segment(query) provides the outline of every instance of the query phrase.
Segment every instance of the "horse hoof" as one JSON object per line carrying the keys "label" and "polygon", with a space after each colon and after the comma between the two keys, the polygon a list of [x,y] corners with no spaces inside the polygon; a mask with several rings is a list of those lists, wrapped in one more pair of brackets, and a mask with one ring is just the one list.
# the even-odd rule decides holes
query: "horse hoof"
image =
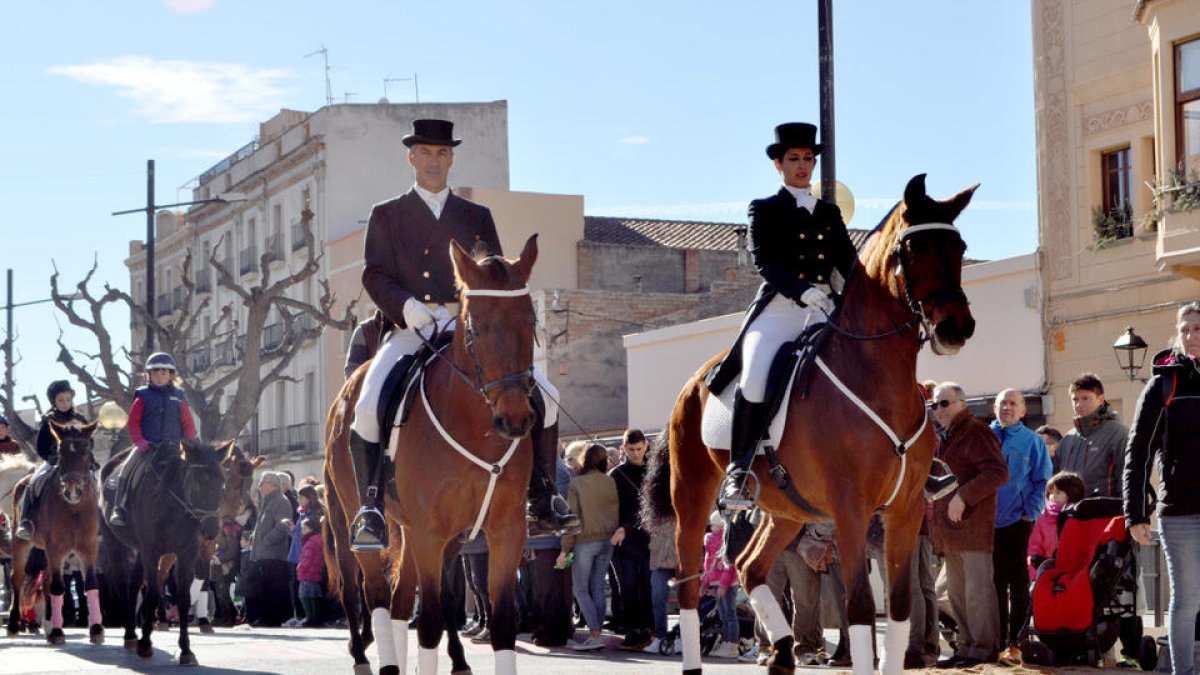
{"label": "horse hoof", "polygon": [[353,670],[353,675],[374,675],[374,672],[372,668],[369,663],[360,663],[354,665]]}
{"label": "horse hoof", "polygon": [[215,632],[212,624],[208,620],[204,619],[198,623],[198,629],[200,633],[205,634],[212,634]]}
{"label": "horse hoof", "polygon": [[136,649],[138,657],[146,658],[150,658],[153,656],[154,652],[152,645],[148,644],[144,646],[139,642]]}
{"label": "horse hoof", "polygon": [[137,645],[137,639],[125,639],[123,645],[126,650],[132,650],[136,649]]}
{"label": "horse hoof", "polygon": [[390,665],[388,666],[382,666],[379,670],[379,675],[399,675],[400,671],[398,665]]}
{"label": "horse hoof", "polygon": [[101,645],[105,644],[105,637],[103,627],[99,625],[93,625],[89,632],[89,639],[92,644]]}
{"label": "horse hoof", "polygon": [[472,669],[468,669],[458,670],[453,670],[450,675],[473,675]]}
{"label": "horse hoof", "polygon": [[198,661],[194,653],[190,652],[184,652],[179,655],[178,662],[179,666],[198,666]]}
{"label": "horse hoof", "polygon": [[54,628],[46,635],[47,642],[53,645],[60,645],[65,644],[65,636],[61,628]]}

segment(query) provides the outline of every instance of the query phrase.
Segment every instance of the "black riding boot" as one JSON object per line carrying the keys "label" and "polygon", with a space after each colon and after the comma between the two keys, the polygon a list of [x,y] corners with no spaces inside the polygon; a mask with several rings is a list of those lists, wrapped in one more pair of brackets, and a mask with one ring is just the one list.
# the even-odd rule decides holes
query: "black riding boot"
{"label": "black riding boot", "polygon": [[534,463],[528,491],[528,499],[526,512],[529,536],[538,536],[552,534],[566,535],[577,534],[581,531],[581,524],[578,517],[570,511],[566,501],[555,489],[555,478],[557,471],[558,427],[557,423],[546,429],[541,424],[542,415],[538,414],[538,421],[530,432],[534,451]]}
{"label": "black riding boot", "polygon": [[127,504],[129,491],[128,486],[133,476],[135,463],[143,459],[143,454],[151,449],[144,451],[135,448],[119,469],[112,513],[107,521],[111,527],[122,528],[127,527],[128,521]]}
{"label": "black riding boot", "polygon": [[367,442],[351,430],[350,441],[350,449],[356,480],[359,487],[361,505],[350,527],[351,538],[350,545],[352,551],[360,552],[379,551],[387,546],[387,527],[382,511],[383,506],[384,460],[380,444]]}
{"label": "black riding boot", "polygon": [[750,490],[749,469],[764,431],[763,427],[766,422],[767,404],[745,401],[740,390],[735,393],[732,416],[730,463],[726,470],[727,475],[721,489],[719,504],[722,509],[731,510],[742,510],[754,508],[754,496]]}
{"label": "black riding boot", "polygon": [[32,480],[27,486],[23,496],[20,521],[17,528],[14,532],[14,536],[27,541],[32,540],[34,529],[33,521],[36,515],[39,500],[35,498],[36,486]]}

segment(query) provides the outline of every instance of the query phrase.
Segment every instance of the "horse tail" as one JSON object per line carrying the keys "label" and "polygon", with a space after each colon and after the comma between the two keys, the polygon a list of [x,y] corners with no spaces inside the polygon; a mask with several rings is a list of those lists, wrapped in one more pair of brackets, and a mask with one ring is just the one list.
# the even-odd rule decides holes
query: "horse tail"
{"label": "horse tail", "polygon": [[[327,597],[341,598],[344,587],[344,582],[341,572],[341,566],[335,544],[337,534],[331,524],[333,517],[343,517],[341,510],[340,502],[336,502],[337,494],[329,494],[327,498],[330,507],[323,521],[323,528],[322,539],[324,564],[327,574]],[[327,492],[332,492],[333,486],[328,480],[328,472],[326,472],[326,486]]]}
{"label": "horse tail", "polygon": [[648,454],[646,474],[643,482],[640,518],[647,529],[653,529],[673,521],[675,517],[675,512],[671,497],[670,486],[671,481],[670,452],[670,425],[668,424],[660,435],[654,442]]}

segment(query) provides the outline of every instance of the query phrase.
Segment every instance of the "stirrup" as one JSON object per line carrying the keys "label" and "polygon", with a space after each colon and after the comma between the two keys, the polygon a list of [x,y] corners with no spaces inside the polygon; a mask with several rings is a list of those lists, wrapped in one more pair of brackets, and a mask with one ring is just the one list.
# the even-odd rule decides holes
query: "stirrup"
{"label": "stirrup", "polygon": [[115,527],[125,527],[127,524],[125,510],[121,507],[114,507],[114,509],[108,520],[108,525]]}
{"label": "stirrup", "polygon": [[[351,534],[350,549],[354,552],[375,552],[382,551],[387,545],[387,525],[382,513],[377,507],[362,506],[354,518],[350,526]],[[372,516],[378,519],[377,525],[383,529],[379,532],[373,532],[368,523]]]}
{"label": "stirrup", "polygon": [[[747,468],[743,476],[741,484],[738,488],[738,497],[731,497],[726,495],[726,490],[732,477],[727,476],[722,486],[722,493],[718,500],[718,505],[721,510],[729,512],[750,510],[754,508],[761,492],[761,482],[755,472]],[[754,481],[751,487],[746,484],[749,480]]]}
{"label": "stirrup", "polygon": [[17,529],[14,532],[14,536],[25,541],[29,541],[32,539],[34,527],[33,523],[29,519],[24,519],[19,522]]}
{"label": "stirrup", "polygon": [[930,501],[935,501],[943,498],[949,495],[958,489],[959,485],[956,476],[952,474],[938,476],[931,476],[927,477],[924,487],[925,498]]}

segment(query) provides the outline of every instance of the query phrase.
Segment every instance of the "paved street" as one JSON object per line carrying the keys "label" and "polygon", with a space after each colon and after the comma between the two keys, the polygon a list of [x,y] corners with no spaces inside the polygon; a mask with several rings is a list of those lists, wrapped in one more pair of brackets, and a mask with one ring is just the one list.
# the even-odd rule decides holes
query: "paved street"
{"label": "paved street", "polygon": [[[349,635],[343,630],[261,629],[239,628],[218,630],[217,635],[193,635],[192,644],[201,666],[186,672],[195,674],[276,673],[291,675],[322,675],[351,672],[351,663],[345,647]],[[68,629],[68,643],[63,647],[49,647],[39,635],[9,640],[0,637],[0,672],[4,675],[151,673],[180,672],[175,661],[177,632],[155,633],[156,655],[150,659],[141,659],[121,647],[120,634],[110,629],[106,646],[91,646],[83,629]],[[613,675],[631,673],[650,675],[679,673],[679,658],[617,651],[618,637],[608,637],[612,649],[593,654],[581,654],[565,649],[542,649],[525,640],[518,642],[518,668],[521,673],[543,675]],[[704,672],[710,675],[759,675],[766,670],[751,664],[705,661]],[[475,674],[483,675],[495,672],[489,646],[466,643],[467,657]],[[1023,673],[1055,672],[1059,669],[1007,668],[990,666],[971,668],[970,673],[1004,673],[1012,675]],[[797,673],[848,673],[848,669],[802,668]],[[409,672],[415,669],[415,631],[410,633]],[[443,653],[437,672],[448,673],[450,666]],[[1073,667],[1064,671],[1074,674],[1102,671]],[[368,653],[373,665],[378,665],[373,647]],[[836,631],[827,631],[826,639],[836,639]],[[925,673],[950,672],[927,669]]]}

